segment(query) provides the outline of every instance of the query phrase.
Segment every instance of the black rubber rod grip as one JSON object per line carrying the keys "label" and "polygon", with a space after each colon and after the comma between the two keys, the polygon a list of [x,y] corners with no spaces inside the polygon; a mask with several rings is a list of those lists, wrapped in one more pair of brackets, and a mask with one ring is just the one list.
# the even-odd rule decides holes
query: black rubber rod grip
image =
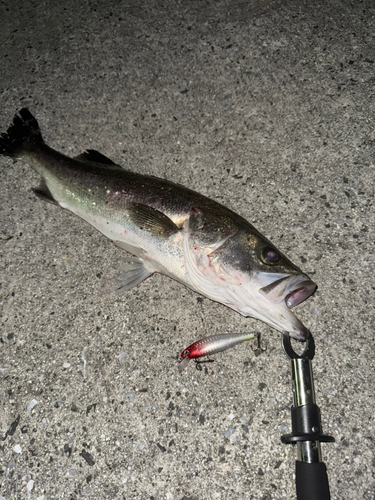
{"label": "black rubber rod grip", "polygon": [[296,484],[297,500],[330,500],[330,496],[327,472],[325,464],[322,462],[311,463],[296,461]]}

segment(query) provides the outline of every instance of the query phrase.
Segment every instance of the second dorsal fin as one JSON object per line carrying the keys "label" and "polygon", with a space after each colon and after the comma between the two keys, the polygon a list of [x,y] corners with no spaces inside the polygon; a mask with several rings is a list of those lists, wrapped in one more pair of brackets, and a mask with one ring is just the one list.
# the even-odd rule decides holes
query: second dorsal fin
{"label": "second dorsal fin", "polygon": [[89,149],[84,152],[76,157],[75,159],[82,161],[90,162],[99,163],[107,165],[116,165],[113,161],[104,155],[97,151],[92,149]]}

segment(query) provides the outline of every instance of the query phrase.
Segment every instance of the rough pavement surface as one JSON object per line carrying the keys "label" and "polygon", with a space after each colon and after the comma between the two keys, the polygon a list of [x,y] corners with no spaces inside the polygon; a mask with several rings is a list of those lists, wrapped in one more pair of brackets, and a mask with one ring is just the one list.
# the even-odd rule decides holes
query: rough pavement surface
{"label": "rough pavement surface", "polygon": [[[374,226],[375,6],[373,1],[276,1],[256,10],[259,1],[98,1],[26,2],[5,0],[0,4],[1,107],[0,130],[5,132],[17,110],[26,105],[38,119],[47,144],[73,157],[88,148],[95,148],[124,167],[179,182],[221,202],[247,218],[317,282],[318,292],[297,308],[297,314],[312,331],[317,346],[313,366],[317,402],[321,410],[323,431],[336,437],[335,444],[322,444],[322,457],[327,466],[332,498],[374,500]],[[0,356],[0,499],[160,499],[183,500],[226,499],[295,499],[295,448],[281,444],[280,436],[290,430],[291,387],[289,365],[281,346],[280,334],[258,321],[247,319],[158,274],[116,299],[100,298],[100,280],[115,273],[125,254],[85,222],[58,207],[38,200],[29,188],[38,186],[38,176],[23,162],[2,158],[1,163],[0,222],[1,253]],[[246,331],[260,331],[268,349],[256,357],[247,343],[219,355],[199,372],[192,363],[179,375],[177,357],[184,347],[206,334]]]}

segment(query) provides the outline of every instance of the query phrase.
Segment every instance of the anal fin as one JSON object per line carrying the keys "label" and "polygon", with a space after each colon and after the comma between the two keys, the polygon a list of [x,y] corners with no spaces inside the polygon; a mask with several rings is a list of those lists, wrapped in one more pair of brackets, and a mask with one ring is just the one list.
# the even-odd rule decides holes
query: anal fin
{"label": "anal fin", "polygon": [[41,199],[50,203],[57,204],[56,200],[53,197],[53,196],[49,190],[46,183],[44,179],[42,179],[38,188],[32,188],[32,191]]}
{"label": "anal fin", "polygon": [[142,260],[137,257],[133,256],[131,257],[123,258],[123,263],[121,273],[111,278],[104,280],[101,290],[101,296],[107,297],[120,294],[130,290],[139,284],[154,273],[146,269]]}

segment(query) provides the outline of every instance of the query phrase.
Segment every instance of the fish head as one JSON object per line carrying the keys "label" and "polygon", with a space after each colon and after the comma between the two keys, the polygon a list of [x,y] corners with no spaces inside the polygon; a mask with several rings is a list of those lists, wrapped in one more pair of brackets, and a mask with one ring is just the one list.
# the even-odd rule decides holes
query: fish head
{"label": "fish head", "polygon": [[298,340],[303,341],[307,339],[309,331],[295,315],[293,309],[299,304],[313,294],[317,286],[303,271],[294,264],[267,239],[248,223],[239,230],[229,233],[219,241],[210,246],[201,246],[197,253],[198,244],[194,245],[191,255],[195,254],[188,268],[189,274],[194,282],[195,288],[201,291],[207,296],[230,307],[245,316],[258,319],[281,332],[287,331],[290,336]]}
{"label": "fish head", "polygon": [[234,264],[230,270],[231,275],[237,277],[238,283],[244,288],[245,293],[239,293],[243,303],[240,307],[243,314],[258,318],[280,331],[287,331],[291,337],[301,341],[306,340],[309,334],[308,330],[295,315],[292,309],[312,295],[318,286],[301,269],[294,264],[266,238],[254,229],[251,233],[237,235],[237,241],[233,241],[232,253],[236,247],[239,259],[234,259]]}

